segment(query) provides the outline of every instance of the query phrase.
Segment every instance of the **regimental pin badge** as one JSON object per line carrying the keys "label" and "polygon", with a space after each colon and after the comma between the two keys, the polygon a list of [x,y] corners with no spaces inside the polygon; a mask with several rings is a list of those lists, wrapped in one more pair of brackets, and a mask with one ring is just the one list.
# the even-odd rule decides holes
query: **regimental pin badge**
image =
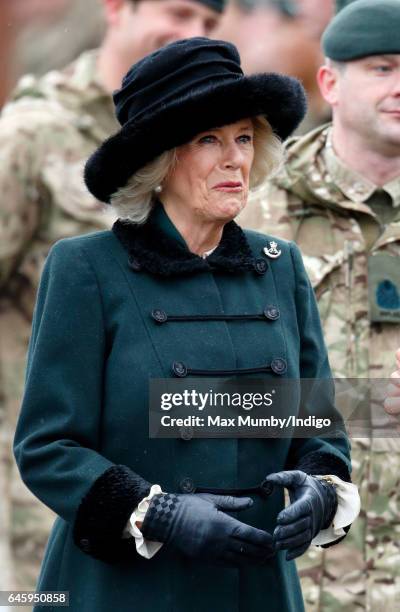
{"label": "regimental pin badge", "polygon": [[268,257],[273,258],[277,258],[281,255],[282,251],[278,248],[278,244],[274,241],[270,241],[269,244],[269,248],[267,247],[264,248],[263,251]]}

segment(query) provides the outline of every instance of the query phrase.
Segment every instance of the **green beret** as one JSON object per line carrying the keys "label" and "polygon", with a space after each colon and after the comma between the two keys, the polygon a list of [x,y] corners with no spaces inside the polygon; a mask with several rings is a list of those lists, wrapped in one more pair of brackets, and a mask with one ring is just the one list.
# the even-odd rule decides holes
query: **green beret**
{"label": "green beret", "polygon": [[298,13],[298,9],[295,4],[295,0],[236,0],[236,4],[241,8],[246,11],[250,11],[259,8],[265,8],[272,7],[276,9],[283,15],[287,17],[295,17]]}
{"label": "green beret", "polygon": [[336,6],[336,14],[346,6],[351,3],[355,1],[356,0],[336,0],[335,4]]}
{"label": "green beret", "polygon": [[197,0],[197,2],[198,2],[205,5],[219,13],[223,12],[225,8],[225,0]]}
{"label": "green beret", "polygon": [[326,29],[322,37],[322,48],[325,56],[336,61],[349,61],[372,55],[393,54],[400,54],[400,0],[353,0],[334,17]]}

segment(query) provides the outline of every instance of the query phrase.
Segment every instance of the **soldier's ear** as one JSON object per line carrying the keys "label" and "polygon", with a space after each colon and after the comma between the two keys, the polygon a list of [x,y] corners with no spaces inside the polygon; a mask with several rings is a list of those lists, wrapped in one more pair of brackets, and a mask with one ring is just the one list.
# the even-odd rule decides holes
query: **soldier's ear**
{"label": "soldier's ear", "polygon": [[340,76],[340,69],[329,63],[326,63],[320,67],[317,73],[317,81],[322,96],[327,103],[332,107],[336,106],[338,101],[338,83]]}
{"label": "soldier's ear", "polygon": [[104,13],[106,22],[108,26],[117,25],[121,15],[121,11],[127,4],[126,0],[102,0]]}
{"label": "soldier's ear", "polygon": [[400,347],[396,352],[396,364],[398,369],[400,370]]}

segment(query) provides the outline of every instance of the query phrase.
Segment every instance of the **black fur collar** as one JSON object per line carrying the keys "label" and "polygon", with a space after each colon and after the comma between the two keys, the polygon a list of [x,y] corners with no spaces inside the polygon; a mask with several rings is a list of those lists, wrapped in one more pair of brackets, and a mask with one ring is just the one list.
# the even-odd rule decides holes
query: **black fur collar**
{"label": "black fur collar", "polygon": [[219,270],[234,273],[255,270],[258,262],[253,255],[245,235],[239,226],[233,221],[226,224],[223,231],[221,242],[212,254],[205,259],[191,252],[182,244],[164,232],[154,220],[154,215],[150,215],[145,224],[141,225],[134,225],[119,220],[114,223],[112,230],[129,254],[130,265],[136,272],[142,269],[155,275],[166,276],[179,276],[213,270]]}

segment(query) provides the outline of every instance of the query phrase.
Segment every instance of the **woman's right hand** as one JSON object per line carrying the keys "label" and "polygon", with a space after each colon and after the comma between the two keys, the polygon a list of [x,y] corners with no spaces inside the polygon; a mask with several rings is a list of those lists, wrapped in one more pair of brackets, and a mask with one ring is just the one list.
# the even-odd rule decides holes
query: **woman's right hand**
{"label": "woman's right hand", "polygon": [[141,530],[146,539],[164,542],[187,556],[220,565],[236,566],[247,564],[260,564],[274,556],[271,534],[243,523],[222,511],[239,511],[249,508],[253,503],[252,499],[201,493],[197,494],[168,494],[154,495],[144,518]]}

